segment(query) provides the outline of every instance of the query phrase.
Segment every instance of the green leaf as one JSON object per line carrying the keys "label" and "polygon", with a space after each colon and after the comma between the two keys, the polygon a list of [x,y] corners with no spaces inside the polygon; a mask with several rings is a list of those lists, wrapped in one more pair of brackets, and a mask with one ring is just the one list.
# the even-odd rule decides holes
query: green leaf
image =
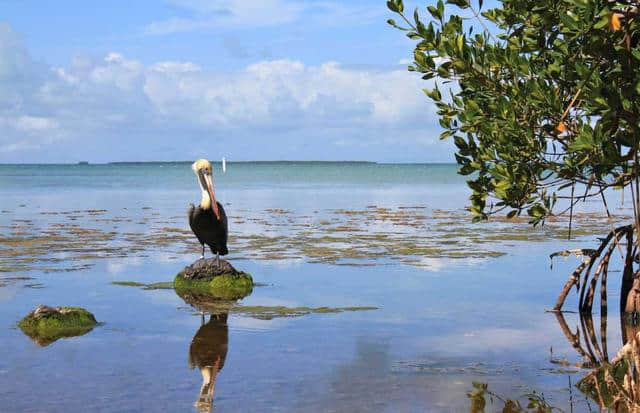
{"label": "green leaf", "polygon": [[442,0],[438,0],[437,5],[437,7],[440,17],[441,15],[440,19],[441,21],[444,17],[444,4]]}
{"label": "green leaf", "polygon": [[456,38],[456,43],[458,51],[461,53],[463,52],[464,42],[464,38],[462,35],[458,35]]}
{"label": "green leaf", "polygon": [[461,151],[469,149],[466,141],[460,137],[459,136],[455,136],[454,138],[454,142],[455,144]]}
{"label": "green leaf", "polygon": [[435,101],[441,101],[441,94],[437,87],[433,89],[423,89],[423,92],[429,97]]}
{"label": "green leaf", "polygon": [[448,5],[449,4],[453,4],[463,9],[465,9],[469,7],[470,5],[468,0],[447,0]]}
{"label": "green leaf", "polygon": [[427,8],[428,12],[430,13],[432,17],[438,20],[442,20],[442,16],[438,9],[435,7],[431,5],[430,4]]}
{"label": "green leaf", "polygon": [[[542,224],[554,206],[558,191],[564,194],[573,182],[594,179],[594,188],[600,185],[628,186],[635,172],[624,155],[632,148],[640,146],[640,136],[634,129],[634,114],[640,110],[640,48],[637,37],[640,32],[640,23],[622,3],[581,0],[565,0],[557,2],[523,2],[504,0],[493,4],[478,16],[491,30],[472,35],[471,28],[482,27],[470,22],[471,13],[450,13],[451,7],[470,8],[470,0],[445,0],[450,10],[445,10],[445,1],[437,0],[427,7],[431,21],[416,23],[415,30],[406,33],[416,43],[413,70],[430,83],[436,75],[446,84],[447,96],[444,100],[437,86],[425,89],[425,93],[435,102],[442,140],[453,136],[460,174],[473,177],[469,211],[478,219],[485,217],[486,200],[493,196],[492,207],[508,207],[507,217],[528,213],[534,225]],[[610,7],[624,15],[624,30],[609,30]],[[568,131],[559,134],[555,129],[562,121]],[[624,41],[627,31],[631,34],[631,47]],[[478,0],[478,11],[483,8],[483,0]],[[393,0],[394,9],[399,9],[397,0]],[[414,12],[414,20],[421,18]]]}
{"label": "green leaf", "polygon": [[607,15],[603,17],[592,27],[595,29],[601,29],[605,27],[609,24],[609,19],[608,15]]}

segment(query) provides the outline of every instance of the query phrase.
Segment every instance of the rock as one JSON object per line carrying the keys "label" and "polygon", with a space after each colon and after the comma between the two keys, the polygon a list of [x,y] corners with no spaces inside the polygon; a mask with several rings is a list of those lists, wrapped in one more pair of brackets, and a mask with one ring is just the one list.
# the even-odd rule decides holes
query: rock
{"label": "rock", "polygon": [[228,262],[226,260],[220,259],[218,264],[215,258],[209,258],[207,259],[199,259],[194,263],[184,268],[178,275],[187,280],[206,279],[210,279],[216,276],[225,275],[237,275],[241,274]]}
{"label": "rock", "polygon": [[253,284],[252,277],[248,274],[237,271],[233,266],[226,261],[221,259],[218,266],[215,259],[212,258],[208,259],[200,259],[193,264],[184,268],[176,277],[174,281],[174,288],[179,296],[183,297],[198,298],[194,301],[201,301],[205,299],[210,299],[233,300],[245,297],[252,292]]}
{"label": "rock", "polygon": [[51,307],[44,305],[39,305],[36,309],[31,312],[20,321],[18,325],[24,333],[36,342],[39,346],[46,346],[61,338],[72,337],[86,334],[90,331],[98,324],[93,314],[83,308],[75,307]]}

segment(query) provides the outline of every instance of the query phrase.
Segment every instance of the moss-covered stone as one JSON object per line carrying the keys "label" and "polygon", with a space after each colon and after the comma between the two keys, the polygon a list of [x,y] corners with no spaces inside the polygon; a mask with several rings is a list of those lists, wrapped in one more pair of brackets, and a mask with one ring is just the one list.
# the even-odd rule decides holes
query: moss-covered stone
{"label": "moss-covered stone", "polygon": [[98,324],[93,314],[83,308],[77,307],[56,307],[56,308],[40,305],[20,321],[18,325],[23,332],[41,346],[46,346],[61,338],[72,337],[86,334],[90,331]]}
{"label": "moss-covered stone", "polygon": [[181,296],[185,295],[192,296],[210,297],[215,299],[230,300],[240,299],[251,294],[253,287],[253,279],[249,274],[237,271],[231,264],[224,260],[206,259],[200,259],[193,264],[184,268],[176,277],[173,284],[177,294]]}
{"label": "moss-covered stone", "polygon": [[185,295],[208,296],[213,298],[225,300],[233,300],[242,298],[251,294],[253,287],[253,281],[251,275],[244,273],[232,274],[219,275],[209,279],[186,279],[178,273],[174,281],[174,288],[179,295]]}

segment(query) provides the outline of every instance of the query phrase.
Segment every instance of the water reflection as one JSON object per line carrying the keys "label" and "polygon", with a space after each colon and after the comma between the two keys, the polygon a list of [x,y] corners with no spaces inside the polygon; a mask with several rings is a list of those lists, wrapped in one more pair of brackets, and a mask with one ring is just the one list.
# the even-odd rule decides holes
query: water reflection
{"label": "water reflection", "polygon": [[28,331],[23,330],[23,333],[31,339],[35,343],[40,347],[46,347],[52,344],[60,339],[65,339],[82,336],[92,331],[94,328],[94,326],[86,328],[81,328],[69,330],[65,330],[59,333],[54,333],[46,335],[39,334],[34,332]]}
{"label": "water reflection", "polygon": [[201,324],[194,336],[189,349],[188,364],[191,369],[199,368],[202,376],[202,384],[195,405],[199,412],[206,413],[213,411],[213,402],[215,395],[215,387],[217,376],[224,366],[228,350],[228,326],[227,322],[229,309],[235,305],[236,300],[224,300],[206,295],[185,291],[176,291],[177,295],[186,303],[200,312]]}
{"label": "water reflection", "polygon": [[597,403],[602,408],[606,408],[618,412],[640,412],[640,325],[635,321],[624,314],[620,315],[622,347],[611,360],[607,348],[607,315],[602,313],[600,321],[600,340],[595,327],[591,314],[580,314],[579,325],[573,334],[562,313],[555,313],[561,329],[569,342],[583,360],[577,363],[571,363],[564,359],[556,359],[552,357],[551,362],[568,366],[593,369],[587,374],[575,385],[581,392]]}
{"label": "water reflection", "polygon": [[208,412],[212,411],[216,379],[218,374],[224,365],[228,349],[228,328],[227,321],[228,313],[210,314],[209,319],[205,324],[206,315],[202,314],[202,323],[193,338],[189,350],[189,357],[188,362],[190,368],[199,368],[203,379],[196,405],[199,412]]}
{"label": "water reflection", "polygon": [[580,322],[573,334],[563,314],[559,312],[554,314],[561,329],[568,341],[578,354],[582,357],[582,361],[572,363],[565,359],[557,359],[552,356],[550,361],[555,364],[563,365],[567,367],[588,368],[594,368],[609,360],[607,349],[607,316],[603,315],[600,320],[600,340],[598,340],[594,327],[593,318],[590,313],[580,314]]}

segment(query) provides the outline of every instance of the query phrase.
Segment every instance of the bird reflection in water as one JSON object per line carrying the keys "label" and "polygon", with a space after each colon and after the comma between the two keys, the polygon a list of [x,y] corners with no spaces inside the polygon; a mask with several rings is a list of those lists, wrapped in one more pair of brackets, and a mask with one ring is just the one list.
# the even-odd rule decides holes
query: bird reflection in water
{"label": "bird reflection in water", "polygon": [[213,408],[213,403],[216,380],[217,376],[224,365],[228,349],[228,328],[227,321],[228,313],[221,313],[219,314],[210,314],[208,322],[205,323],[206,315],[202,314],[202,323],[192,340],[189,351],[189,366],[191,369],[198,367],[202,375],[203,380],[198,399],[195,404],[199,412],[211,412]]}

